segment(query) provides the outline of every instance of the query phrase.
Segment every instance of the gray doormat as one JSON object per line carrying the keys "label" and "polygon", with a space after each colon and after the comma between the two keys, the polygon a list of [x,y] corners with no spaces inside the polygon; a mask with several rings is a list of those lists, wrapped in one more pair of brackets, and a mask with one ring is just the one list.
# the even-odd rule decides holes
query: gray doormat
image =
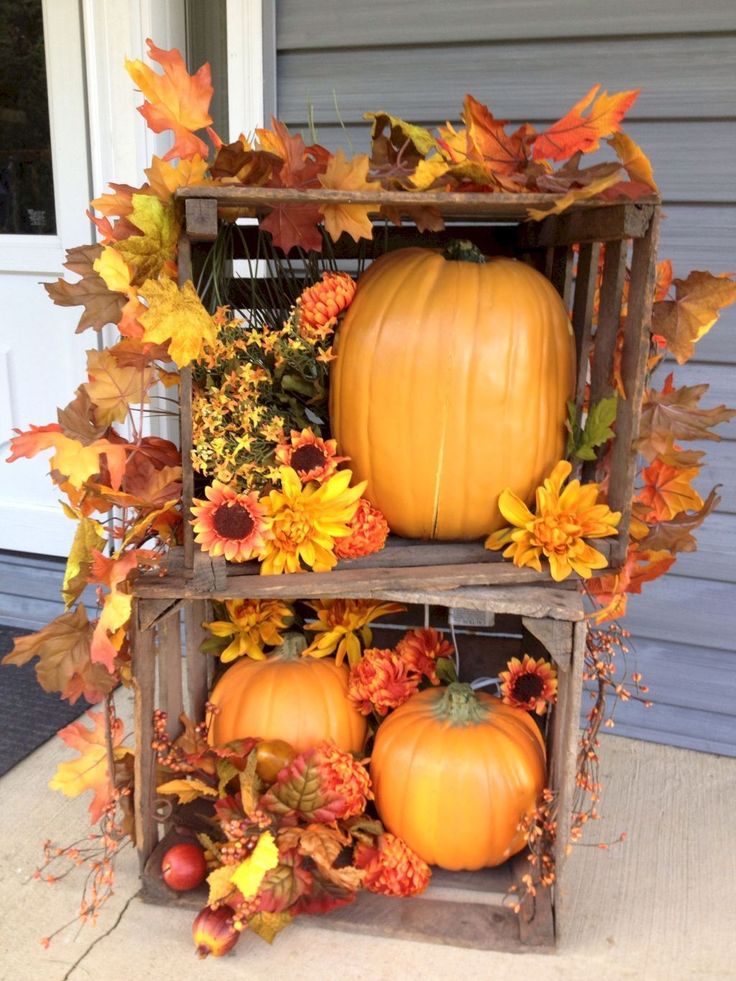
{"label": "gray doormat", "polygon": [[[0,666],[0,776],[5,773],[90,707],[87,702],[80,698],[73,706],[60,698],[58,694],[45,692],[36,681],[35,660],[21,667],[10,665]],[[0,625],[0,658],[12,650],[14,638],[33,632]]]}

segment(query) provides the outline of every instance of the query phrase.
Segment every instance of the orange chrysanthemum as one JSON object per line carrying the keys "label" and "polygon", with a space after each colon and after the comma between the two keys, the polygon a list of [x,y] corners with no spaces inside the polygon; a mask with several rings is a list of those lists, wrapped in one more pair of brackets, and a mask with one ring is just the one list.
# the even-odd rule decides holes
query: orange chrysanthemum
{"label": "orange chrysanthemum", "polygon": [[367,768],[349,753],[341,750],[331,741],[323,741],[316,746],[313,759],[317,767],[321,792],[343,798],[344,804],[338,817],[347,818],[360,814],[365,810],[367,803],[373,796]]}
{"label": "orange chrysanthemum", "polygon": [[389,710],[396,708],[405,702],[418,690],[420,675],[411,670],[407,662],[397,653],[391,650],[374,648],[365,651],[362,658],[351,670],[348,683],[348,697],[362,714],[367,715],[374,711],[381,716],[385,716]]}
{"label": "orange chrysanthemum", "polygon": [[252,558],[263,549],[268,532],[269,522],[255,492],[248,494],[241,494],[215,480],[205,491],[207,501],[195,500],[191,510],[195,517],[192,523],[196,535],[195,540],[206,551],[216,557],[224,555],[228,561],[243,562]]}
{"label": "orange chrysanthemum", "polygon": [[323,483],[336,473],[338,464],[349,458],[337,455],[337,445],[335,440],[324,440],[316,435],[309,427],[300,431],[291,430],[290,441],[278,444],[275,452],[276,460],[282,465],[294,469],[304,484],[312,480]]}
{"label": "orange chrysanthemum", "polygon": [[388,523],[382,513],[365,499],[361,498],[355,515],[349,524],[351,531],[350,535],[336,543],[335,553],[342,559],[351,559],[369,555],[379,551],[384,547],[389,531]]}
{"label": "orange chrysanthemum", "polygon": [[396,645],[396,652],[406,663],[409,669],[427,677],[432,684],[436,685],[441,682],[436,669],[436,662],[438,658],[454,658],[454,646],[444,638],[440,632],[433,628],[419,628],[406,633],[403,639]]}
{"label": "orange chrysanthemum", "polygon": [[513,527],[506,527],[490,535],[485,544],[488,549],[504,549],[503,556],[512,558],[516,566],[529,566],[541,572],[541,556],[548,560],[551,577],[556,581],[564,580],[574,572],[586,579],[590,578],[592,570],[605,568],[608,563],[605,556],[586,542],[585,538],[599,538],[615,535],[621,516],[620,512],[612,512],[607,505],[597,503],[600,487],[595,483],[582,484],[575,478],[562,489],[562,485],[570,475],[573,466],[567,461],[560,461],[536,492],[536,513],[532,513],[523,501],[507,488],[499,497],[499,510]]}
{"label": "orange chrysanthemum", "polygon": [[363,887],[372,892],[397,897],[413,896],[425,891],[431,876],[430,867],[407,846],[403,840],[389,833],[384,833],[378,840],[376,848],[363,844],[358,845],[354,854],[354,864],[365,871]]}
{"label": "orange chrysanthemum", "polygon": [[311,342],[327,340],[335,330],[338,315],[350,305],[356,289],[355,281],[346,273],[324,272],[321,281],[304,290],[297,301],[299,317],[299,330],[302,337]]}
{"label": "orange chrysanthemum", "polygon": [[502,700],[507,704],[523,709],[536,712],[540,716],[545,714],[548,706],[556,701],[558,684],[556,671],[553,665],[541,658],[537,660],[524,653],[523,660],[513,657],[507,665],[508,670],[500,672]]}

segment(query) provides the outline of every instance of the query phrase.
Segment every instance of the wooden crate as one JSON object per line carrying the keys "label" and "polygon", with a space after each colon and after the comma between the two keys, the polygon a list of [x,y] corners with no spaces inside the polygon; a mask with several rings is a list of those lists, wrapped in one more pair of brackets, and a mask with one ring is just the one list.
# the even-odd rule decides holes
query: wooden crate
{"label": "wooden crate", "polygon": [[[636,458],[633,442],[637,436],[647,357],[651,343],[649,325],[653,293],[658,235],[659,205],[656,197],[632,204],[583,202],[563,213],[537,222],[523,221],[528,208],[543,208],[557,199],[550,195],[531,195],[331,191],[228,187],[224,188],[184,188],[177,191],[183,226],[179,255],[179,280],[186,281],[219,234],[221,216],[264,216],[275,204],[366,203],[375,205],[376,217],[381,206],[397,209],[410,218],[412,205],[431,206],[443,215],[449,226],[441,233],[419,233],[414,226],[376,226],[373,242],[358,246],[344,236],[332,249],[337,260],[370,259],[386,251],[413,245],[441,247],[451,238],[468,238],[486,253],[515,256],[539,269],[552,281],[571,313],[578,356],[575,400],[579,408],[588,392],[592,404],[613,392],[613,361],[617,343],[621,343],[621,375],[627,397],[619,399],[608,492],[610,508],[623,512],[617,539],[596,545],[609,556],[609,569],[619,568],[625,558]],[[382,575],[399,586],[409,577],[428,585],[442,580],[447,587],[469,584],[500,584],[549,581],[547,574],[511,568],[477,544],[415,543],[402,551],[397,547],[360,561],[340,562],[332,573],[320,576],[319,595],[371,595],[350,591],[368,569],[386,569]],[[184,564],[177,574],[196,590],[225,589],[227,595],[244,595],[244,576],[257,571],[257,567],[239,567],[201,555],[186,523]],[[191,404],[192,370],[182,371],[181,400],[181,438],[184,462],[184,507],[187,514],[194,492],[194,475],[190,461],[192,438]],[[252,224],[241,229],[239,258],[258,256],[258,228]],[[227,294],[234,305],[247,305],[248,291],[242,280],[231,283]],[[279,577],[262,577],[256,595],[279,595]],[[594,311],[595,289],[601,256],[603,267],[598,311]],[[582,480],[596,480],[596,462],[582,466]],[[622,309],[627,312],[621,329]]]}
{"label": "wooden crate", "polygon": [[[530,868],[524,853],[499,868],[473,873],[436,872],[425,895],[405,901],[361,892],[354,904],[320,918],[320,925],[346,930],[497,950],[553,950],[555,939],[555,917],[565,899],[565,852],[574,795],[585,635],[582,601],[577,592],[538,585],[438,587],[426,584],[382,585],[375,571],[370,596],[432,610],[432,623],[442,626],[452,609],[476,611],[484,621],[496,618],[491,627],[467,630],[459,639],[462,678],[497,674],[510,656],[524,652],[554,660],[558,670],[559,694],[556,706],[542,721],[548,752],[548,785],[557,793],[560,832],[556,848],[557,882],[553,891],[540,889],[536,901],[526,900],[517,916],[505,898],[508,890]],[[167,711],[171,735],[177,733],[179,712],[186,710],[194,720],[203,718],[214,660],[199,651],[211,600],[216,594],[180,597],[172,589],[160,590],[167,582],[142,579],[135,584],[132,638],[136,744],[134,807],[137,845],[143,880],[142,897],[148,901],[200,909],[207,899],[204,890],[188,894],[173,893],[161,880],[160,868],[163,851],[180,838],[176,816],[164,822],[157,820],[155,757],[151,747],[153,710],[158,707]],[[311,574],[280,577],[291,586],[290,599],[303,598],[296,581],[323,580],[325,576]],[[378,640],[390,644],[389,626],[375,625]],[[242,577],[244,581],[259,583],[258,577]]]}

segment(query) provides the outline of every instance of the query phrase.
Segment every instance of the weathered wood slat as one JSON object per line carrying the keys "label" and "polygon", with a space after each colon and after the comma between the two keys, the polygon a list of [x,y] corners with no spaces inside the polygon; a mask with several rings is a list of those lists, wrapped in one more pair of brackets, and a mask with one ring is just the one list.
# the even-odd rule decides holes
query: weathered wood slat
{"label": "weathered wood slat", "polygon": [[155,756],[151,745],[153,737],[152,719],[154,708],[155,678],[155,659],[154,632],[150,629],[140,629],[138,622],[138,610],[143,604],[134,598],[131,619],[132,682],[134,694],[135,755],[134,770],[135,793],[134,798],[134,814],[136,834],[136,845],[142,867],[158,841],[158,829],[154,814],[155,782]]}
{"label": "weathered wood slat", "polygon": [[176,615],[167,618],[157,627],[159,691],[158,707],[167,713],[167,733],[174,739],[181,730],[179,718],[184,709],[183,692],[183,670],[180,623],[178,610]]}
{"label": "weathered wood slat", "polygon": [[213,241],[218,235],[218,217],[216,203],[210,198],[199,198],[189,198],[185,202],[185,223],[188,238],[193,241]]}
{"label": "weathered wood slat", "polygon": [[573,253],[570,247],[564,246],[557,246],[552,251],[552,260],[550,274],[550,279],[553,285],[563,300],[566,309],[570,310],[571,304],[573,260]]}
{"label": "weathered wood slat", "polygon": [[575,401],[579,409],[582,405],[587,382],[592,341],[592,324],[600,247],[600,243],[585,243],[580,246],[575,281],[575,291],[572,321],[576,344],[577,361],[578,367],[575,394]]}
{"label": "weathered wood slat", "polygon": [[619,240],[605,242],[604,264],[598,318],[594,340],[594,356],[591,370],[590,393],[590,405],[594,404],[604,397],[610,395],[613,389],[613,360],[620,323],[623,285],[626,273],[627,251],[625,243]]}
{"label": "weathered wood slat", "polygon": [[[191,460],[193,442],[192,401],[192,369],[188,366],[180,370],[179,392],[180,404],[179,418],[180,436],[180,443],[183,465],[182,488],[182,508],[185,518],[183,525],[185,564],[190,568],[193,563],[193,532],[188,519],[194,494],[194,478]],[[182,286],[192,278],[191,242],[187,235],[182,235],[179,240],[178,249],[178,275],[179,285]]]}
{"label": "weathered wood slat", "polygon": [[186,669],[187,673],[188,713],[191,719],[201,720],[204,716],[204,709],[209,690],[209,668],[208,657],[200,651],[200,645],[210,634],[202,624],[210,619],[210,604],[205,600],[191,600],[185,604]]}

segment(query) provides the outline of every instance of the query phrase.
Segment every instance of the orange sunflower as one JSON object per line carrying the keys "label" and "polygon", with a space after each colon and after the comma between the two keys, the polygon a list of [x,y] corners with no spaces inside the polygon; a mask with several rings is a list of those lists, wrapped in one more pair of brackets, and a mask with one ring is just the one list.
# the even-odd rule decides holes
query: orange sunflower
{"label": "orange sunflower", "polygon": [[299,332],[305,340],[312,342],[327,340],[335,330],[338,315],[350,305],[356,289],[356,282],[346,273],[324,272],[321,281],[304,290],[297,301],[297,306],[299,313]]}
{"label": "orange sunflower", "polygon": [[282,466],[279,470],[281,489],[272,491],[262,500],[269,523],[269,534],[263,545],[259,556],[262,561],[261,574],[297,573],[305,566],[317,572],[329,571],[338,562],[334,552],[335,540],[350,533],[348,524],[354,514],[365,483],[350,488],[352,473],[348,470],[339,471],[320,485],[313,482],[303,485],[296,471]]}
{"label": "orange sunflower", "polygon": [[223,556],[229,561],[242,563],[261,553],[268,534],[269,521],[255,491],[249,494],[239,494],[232,488],[215,481],[204,490],[207,501],[195,500],[191,510],[196,519],[191,522],[196,536],[195,540],[206,551],[216,557]]}
{"label": "orange sunflower", "polygon": [[600,538],[614,535],[621,517],[620,512],[612,512],[607,505],[597,503],[600,487],[595,482],[583,485],[577,479],[570,481],[563,490],[562,485],[573,469],[568,461],[560,461],[536,492],[536,513],[532,513],[523,501],[508,488],[499,497],[499,508],[504,517],[514,526],[501,529],[489,536],[485,544],[488,549],[505,549],[504,556],[513,558],[515,566],[529,566],[541,572],[541,556],[548,559],[552,579],[562,581],[574,572],[586,579],[590,578],[593,569],[605,568],[607,561],[605,556],[587,543],[584,538]]}
{"label": "orange sunflower", "polygon": [[373,554],[383,548],[389,532],[389,526],[381,511],[371,505],[367,499],[361,498],[355,515],[349,524],[351,530],[349,535],[336,543],[335,551],[340,559],[351,559]]}
{"label": "orange sunflower", "polygon": [[335,440],[324,440],[316,435],[309,427],[300,431],[291,430],[290,442],[282,442],[276,447],[275,456],[279,463],[296,471],[304,484],[314,480],[322,484],[337,471],[337,465],[349,458],[337,455],[337,445]]}
{"label": "orange sunflower", "polygon": [[541,658],[537,660],[524,653],[522,661],[515,657],[507,663],[508,670],[500,672],[502,700],[507,704],[542,715],[546,713],[548,704],[552,704],[556,701],[558,684],[556,671],[553,665]]}

